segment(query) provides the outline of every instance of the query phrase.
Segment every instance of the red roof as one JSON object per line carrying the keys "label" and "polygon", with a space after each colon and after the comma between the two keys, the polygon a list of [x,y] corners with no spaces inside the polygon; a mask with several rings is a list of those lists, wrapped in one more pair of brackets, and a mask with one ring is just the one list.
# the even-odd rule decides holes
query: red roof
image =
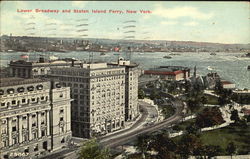
{"label": "red roof", "polygon": [[157,71],[149,70],[145,70],[144,73],[145,74],[161,75],[176,75],[181,73],[185,73],[184,72],[180,70],[172,72],[164,71]]}
{"label": "red roof", "polygon": [[244,109],[242,110],[244,114],[245,115],[250,115],[250,109]]}
{"label": "red roof", "polygon": [[230,84],[234,84],[229,81],[224,80],[220,82],[224,85]]}

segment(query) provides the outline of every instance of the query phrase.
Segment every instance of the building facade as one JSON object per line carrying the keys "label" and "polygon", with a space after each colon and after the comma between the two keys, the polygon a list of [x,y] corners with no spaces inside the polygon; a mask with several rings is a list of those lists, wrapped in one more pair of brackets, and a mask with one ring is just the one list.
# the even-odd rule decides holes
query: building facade
{"label": "building facade", "polygon": [[80,63],[79,61],[72,59],[54,60],[47,60],[43,57],[40,57],[38,61],[34,62],[35,61],[28,61],[24,60],[10,61],[9,68],[10,66],[10,76],[13,77],[29,78],[33,78],[48,77],[46,76],[50,73],[50,69],[54,67],[70,67],[73,62],[75,66],[76,65]]}
{"label": "building facade", "polygon": [[125,121],[131,121],[136,119],[139,115],[138,95],[138,79],[140,74],[141,76],[141,71],[138,67],[138,65],[122,58],[120,58],[117,63],[109,63],[109,65],[113,65],[126,67],[125,68],[125,73],[126,71],[125,80]]}
{"label": "building facade", "polygon": [[156,76],[160,78],[160,79],[174,81],[178,81],[188,79],[190,76],[190,69],[186,67],[178,66],[160,66],[160,67],[152,69],[146,70],[144,71],[144,75],[149,76]]}
{"label": "building facade", "polygon": [[70,104],[71,100],[70,95],[70,87],[61,87],[59,82],[52,82],[39,79],[3,78],[0,83],[0,92],[1,104],[0,109],[1,139],[0,158],[28,157],[27,158],[36,156],[40,154],[55,150],[67,145],[67,143],[71,138],[71,123]]}
{"label": "building facade", "polygon": [[62,85],[71,87],[71,94],[74,101],[72,104],[72,130],[73,136],[88,138],[97,135],[105,134],[122,128],[124,127],[125,117],[125,67],[111,66],[106,63],[93,63],[89,64],[83,64],[80,66],[76,66],[68,68],[52,68],[50,78],[58,79]]}

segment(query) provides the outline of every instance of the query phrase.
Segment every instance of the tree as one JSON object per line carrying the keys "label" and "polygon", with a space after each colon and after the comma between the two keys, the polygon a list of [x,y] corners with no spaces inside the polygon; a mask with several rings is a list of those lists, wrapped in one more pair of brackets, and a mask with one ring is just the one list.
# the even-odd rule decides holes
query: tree
{"label": "tree", "polygon": [[213,125],[218,125],[223,123],[224,121],[223,116],[222,118],[222,114],[219,108],[217,107],[213,107],[211,108],[205,108],[202,112],[197,115],[196,120],[196,125],[201,128],[215,126]]}
{"label": "tree", "polygon": [[220,94],[222,93],[223,89],[222,83],[221,80],[217,80],[219,81],[216,81],[215,88],[215,93]]}
{"label": "tree", "polygon": [[103,148],[97,143],[96,139],[91,139],[84,143],[83,144],[80,151],[78,155],[79,155],[79,159],[110,159],[111,157],[111,155],[108,149],[104,148]]}
{"label": "tree", "polygon": [[230,119],[235,121],[233,122],[235,123],[239,123],[240,119],[238,114],[238,110],[234,109],[235,110],[231,111],[231,114]]}
{"label": "tree", "polygon": [[138,92],[138,98],[140,99],[144,99],[145,95],[144,91],[141,89],[139,89]]}
{"label": "tree", "polygon": [[156,89],[153,89],[150,95],[150,99],[153,100],[157,98],[159,99],[160,98],[159,93],[159,91],[158,93]]}
{"label": "tree", "polygon": [[159,134],[155,135],[150,145],[150,149],[154,150],[154,151],[158,152],[156,156],[156,158],[161,159],[172,159],[176,158],[176,154],[175,154],[177,146],[175,142],[166,135],[164,134]]}
{"label": "tree", "polygon": [[222,152],[222,148],[220,146],[212,145],[205,145],[203,149],[204,154],[203,155],[208,157],[210,159],[210,158],[218,155]]}
{"label": "tree", "polygon": [[151,138],[150,136],[146,134],[147,135],[142,135],[138,136],[136,143],[136,147],[142,154],[142,158],[145,158],[145,153],[148,151],[149,147],[149,143],[151,142]]}
{"label": "tree", "polygon": [[231,159],[232,159],[232,155],[236,152],[236,146],[235,146],[234,142],[230,142],[227,147],[226,150],[231,157]]}
{"label": "tree", "polygon": [[193,125],[190,125],[186,127],[186,131],[188,134],[192,134],[197,135],[199,130],[199,128],[195,125],[191,124]]}
{"label": "tree", "polygon": [[196,136],[192,134],[187,134],[183,136],[182,136],[179,142],[178,143],[178,150],[177,150],[181,157],[181,158],[185,159],[189,157],[190,155],[194,155],[196,151],[200,149],[202,147],[202,143],[200,139]]}

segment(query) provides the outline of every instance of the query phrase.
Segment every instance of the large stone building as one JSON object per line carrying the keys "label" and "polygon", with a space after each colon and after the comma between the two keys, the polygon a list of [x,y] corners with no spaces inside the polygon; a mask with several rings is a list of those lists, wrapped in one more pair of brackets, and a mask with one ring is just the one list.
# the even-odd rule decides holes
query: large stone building
{"label": "large stone building", "polygon": [[72,130],[73,136],[82,137],[86,137],[88,138],[94,135],[106,133],[119,129],[120,129],[124,126],[125,118],[125,67],[116,67],[108,66],[107,63],[93,63],[89,64],[82,64],[80,67],[76,66],[68,68],[52,68],[50,77],[61,81],[62,85],[71,87],[71,94],[75,101],[72,104]]}
{"label": "large stone building", "polygon": [[23,59],[15,61],[10,61],[9,68],[10,66],[10,76],[12,77],[31,78],[35,78],[48,77],[46,76],[50,73],[50,69],[54,67],[70,67],[72,64],[72,60],[75,66],[81,62],[74,59],[70,59],[54,60],[49,60],[44,57],[40,57],[38,61],[28,61]]}
{"label": "large stone building", "polygon": [[123,128],[125,125],[125,121],[134,120],[139,114],[137,95],[138,93],[138,78],[137,71],[135,71],[136,65],[132,66],[129,62],[120,64],[116,63],[109,64],[105,63],[84,63],[79,66],[60,68],[51,68],[51,78],[55,78],[61,81],[63,85],[71,87],[71,91],[74,101],[72,104],[72,128],[73,136],[84,137],[88,138],[94,135],[104,134]]}
{"label": "large stone building", "polygon": [[[121,59],[114,63],[96,63],[88,64],[73,59],[55,60],[45,60],[44,58],[40,58],[38,62],[31,62],[23,60],[13,61],[9,62],[11,77],[33,78],[36,77],[43,78],[43,77],[59,79],[65,86],[71,87],[71,95],[74,100],[72,104],[72,130],[74,136],[85,137],[90,137],[94,134],[104,134],[124,127],[124,122],[134,120],[139,116],[138,99],[138,77],[140,73],[137,65]],[[115,113],[109,110],[108,105],[114,106],[118,104],[119,111],[113,118],[110,113],[114,115]],[[99,92],[91,87],[98,83],[98,90],[102,90],[103,92]],[[98,110],[106,113],[97,118],[96,114],[103,114],[98,112],[94,113],[94,112]],[[102,103],[98,102],[103,99]],[[97,108],[99,103],[100,108]],[[109,96],[110,93],[114,95]],[[92,100],[92,93],[94,97]],[[96,98],[100,96],[100,99]],[[120,99],[120,102],[116,101]],[[112,87],[110,90],[109,86]],[[93,118],[92,115],[96,116]],[[105,95],[101,95],[105,93]]]}
{"label": "large stone building", "polygon": [[124,66],[125,68],[126,75],[125,82],[125,119],[126,121],[130,121],[136,119],[139,115],[138,96],[138,80],[140,73],[141,75],[141,71],[138,67],[138,64],[133,63],[127,60],[122,60],[124,59],[120,58],[117,63],[109,63],[109,65],[118,66]]}
{"label": "large stone building", "polygon": [[0,151],[0,158],[11,158],[23,156],[27,158],[38,155],[47,151],[52,151],[58,149],[67,144],[71,137],[71,123],[70,104],[71,100],[70,95],[70,87],[61,87],[59,82],[54,82],[38,79],[27,79],[17,78],[13,78],[3,78],[0,82],[0,97],[1,101],[0,110],[0,133],[1,144]]}

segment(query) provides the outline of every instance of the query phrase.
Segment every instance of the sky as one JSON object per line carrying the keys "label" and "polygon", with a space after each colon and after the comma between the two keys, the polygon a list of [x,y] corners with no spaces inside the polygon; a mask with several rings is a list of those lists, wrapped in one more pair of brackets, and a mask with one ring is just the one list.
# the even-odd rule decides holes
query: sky
{"label": "sky", "polygon": [[[182,2],[146,1],[67,1],[2,1],[0,14],[1,18],[1,27],[0,29],[1,35],[26,36],[60,37],[95,38],[123,39],[154,40],[196,41],[204,42],[225,43],[250,43],[250,3],[246,1],[236,2],[201,2],[195,1],[191,2],[185,1]],[[36,9],[43,10],[58,10],[58,13],[36,12]],[[74,10],[86,10],[90,13],[74,13]],[[106,13],[93,13],[92,10],[106,10]],[[63,13],[62,10],[70,10],[70,13]],[[127,13],[127,10],[132,10],[137,13]],[[31,12],[22,12],[22,10],[31,10]],[[141,14],[141,10],[147,11]],[[118,13],[122,10],[122,14]],[[109,13],[110,9],[113,12]]]}

